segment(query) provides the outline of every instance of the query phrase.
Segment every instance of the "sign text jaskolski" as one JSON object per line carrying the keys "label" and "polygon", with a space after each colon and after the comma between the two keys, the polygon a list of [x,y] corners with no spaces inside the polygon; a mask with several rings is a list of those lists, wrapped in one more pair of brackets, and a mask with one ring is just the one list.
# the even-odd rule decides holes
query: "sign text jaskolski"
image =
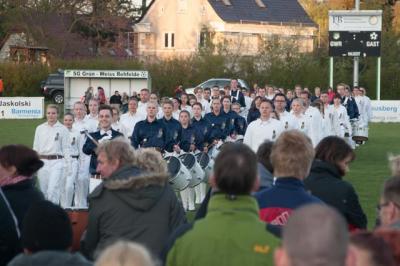
{"label": "sign text jaskolski", "polygon": [[0,119],[40,119],[44,117],[44,97],[0,97]]}

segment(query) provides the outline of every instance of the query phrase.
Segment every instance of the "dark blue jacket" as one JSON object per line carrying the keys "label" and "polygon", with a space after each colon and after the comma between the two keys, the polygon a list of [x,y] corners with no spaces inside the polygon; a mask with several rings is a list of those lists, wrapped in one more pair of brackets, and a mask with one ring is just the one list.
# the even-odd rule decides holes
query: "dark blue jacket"
{"label": "dark blue jacket", "polygon": [[247,129],[247,123],[245,118],[237,114],[236,115],[234,125],[233,133],[238,135],[242,135],[244,136]]}
{"label": "dark blue jacket", "polygon": [[[83,152],[88,155],[91,155],[90,163],[90,167],[89,170],[91,174],[96,174],[97,162],[97,157],[96,150],[97,146],[91,139],[87,138],[85,143],[82,149]],[[102,135],[100,134],[100,130],[89,134],[97,141],[104,137],[107,134]],[[113,139],[119,136],[123,136],[124,135],[119,132],[112,129],[111,128],[112,135],[112,139]]]}
{"label": "dark blue jacket", "polygon": [[225,139],[230,133],[231,129],[229,126],[230,120],[229,122],[229,117],[228,117],[224,114],[221,112],[217,117],[214,113],[210,112],[212,113],[207,113],[204,118],[211,124],[211,129],[210,138],[213,140],[225,140]]}
{"label": "dark blue jacket", "polygon": [[136,123],[131,139],[131,145],[136,149],[140,147],[146,148],[151,147],[156,148],[161,151],[164,150],[166,141],[166,130],[164,124],[157,119],[152,122],[150,122],[146,119]]}
{"label": "dark blue jacket", "polygon": [[180,142],[181,138],[181,133],[182,129],[181,125],[179,121],[171,117],[171,118],[172,119],[168,120],[164,117],[158,120],[164,125],[164,126],[166,130],[166,137],[165,150],[169,152],[173,152],[173,147]]}
{"label": "dark blue jacket", "polygon": [[[239,90],[235,91],[231,90],[230,94],[231,94],[232,103],[237,102],[242,106],[240,107],[246,107],[245,100],[243,93],[238,89]],[[235,96],[236,98],[234,98]],[[237,98],[237,100],[235,99]]]}
{"label": "dark blue jacket", "polygon": [[249,124],[253,121],[257,120],[260,116],[260,113],[258,109],[251,109],[248,111],[247,120],[247,124]]}
{"label": "dark blue jacket", "polygon": [[[199,119],[201,120],[197,120],[194,118],[193,117],[191,121],[191,125],[198,133],[198,137],[199,137],[198,141],[199,143],[203,143],[203,147],[207,146],[213,141],[211,138],[211,123],[207,120],[203,118]],[[202,148],[201,151],[203,150]]]}
{"label": "dark blue jacket", "polygon": [[303,182],[297,178],[289,177],[281,177],[276,179],[275,184],[270,188],[259,192],[255,194],[257,200],[260,208],[260,219],[268,223],[275,225],[285,225],[292,211],[306,204],[315,203],[322,203],[322,201],[308,193],[305,189]]}
{"label": "dark blue jacket", "polygon": [[182,128],[181,135],[181,140],[179,145],[182,150],[186,152],[190,152],[190,144],[194,144],[197,150],[203,151],[204,146],[204,142],[202,142],[201,132],[197,131],[192,125],[190,125],[186,128]]}
{"label": "dark blue jacket", "polygon": [[[354,99],[355,98],[349,97],[347,101],[344,105],[346,108],[348,115],[350,119],[354,119],[359,117],[359,112],[357,104]],[[344,97],[341,99],[342,105],[344,102],[346,97]]]}
{"label": "dark blue jacket", "polygon": [[226,113],[223,109],[221,109],[221,113],[227,117],[229,131],[228,133],[229,135],[233,133],[235,128],[235,120],[237,117],[238,116],[237,113],[231,110],[230,111]]}

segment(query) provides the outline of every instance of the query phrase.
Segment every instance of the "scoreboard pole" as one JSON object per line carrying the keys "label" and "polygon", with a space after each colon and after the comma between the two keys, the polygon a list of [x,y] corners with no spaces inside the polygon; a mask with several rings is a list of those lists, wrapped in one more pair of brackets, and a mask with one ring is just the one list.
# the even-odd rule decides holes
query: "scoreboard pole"
{"label": "scoreboard pole", "polygon": [[[357,56],[355,56],[353,60],[354,60],[353,73],[353,88],[359,85],[359,57]],[[360,10],[360,0],[355,0],[355,10],[358,11]]]}
{"label": "scoreboard pole", "polygon": [[377,94],[376,98],[379,102],[380,98],[381,84],[381,57],[378,57],[377,60],[377,80],[376,78],[377,85],[376,83],[377,90]]}
{"label": "scoreboard pole", "polygon": [[329,86],[333,89],[334,89],[333,84],[333,74],[334,70],[333,72],[334,64],[334,59],[331,55],[330,60],[330,62],[329,67],[330,65],[329,74]]}

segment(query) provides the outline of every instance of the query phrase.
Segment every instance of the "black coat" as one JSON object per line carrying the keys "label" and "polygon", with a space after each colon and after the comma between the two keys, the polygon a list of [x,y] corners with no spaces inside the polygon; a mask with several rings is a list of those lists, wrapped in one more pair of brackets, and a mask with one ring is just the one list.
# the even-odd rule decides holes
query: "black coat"
{"label": "black coat", "polygon": [[[15,215],[16,219],[18,223],[19,230],[21,233],[22,229],[23,220],[27,211],[33,203],[44,200],[44,196],[35,186],[35,181],[32,179],[28,179],[15,184],[2,187],[3,193]],[[4,259],[9,260],[22,250],[19,240],[15,239],[15,235],[14,234],[15,230],[11,230],[9,227],[10,231],[5,235],[1,232],[0,241],[0,250],[3,249],[1,241],[2,241],[3,237],[11,238],[12,242],[7,243],[7,247],[8,251],[7,255],[0,254],[0,266]],[[0,215],[0,226],[3,230],[7,226],[15,227],[10,223],[10,214],[8,209],[5,209],[6,206],[4,200],[0,207],[1,210]],[[15,222],[12,219],[11,222]],[[5,248],[3,252],[6,252]]]}
{"label": "black coat", "polygon": [[367,226],[367,219],[365,214],[363,211],[358,199],[356,192],[353,187],[349,182],[343,180],[335,166],[329,163],[319,160],[315,160],[312,165],[310,175],[304,181],[305,186],[312,194],[331,206],[337,209],[346,219],[350,229],[359,228],[364,230]]}

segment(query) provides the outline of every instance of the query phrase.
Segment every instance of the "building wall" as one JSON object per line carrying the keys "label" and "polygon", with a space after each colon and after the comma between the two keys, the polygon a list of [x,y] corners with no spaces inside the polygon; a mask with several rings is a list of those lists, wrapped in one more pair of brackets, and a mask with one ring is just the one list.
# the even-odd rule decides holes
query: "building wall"
{"label": "building wall", "polygon": [[27,42],[26,37],[24,33],[11,33],[8,38],[3,45],[0,50],[0,62],[9,60],[10,54],[10,49],[9,47],[13,45],[22,46],[26,46],[27,44]]}
{"label": "building wall", "polygon": [[[316,28],[312,27],[285,26],[281,25],[226,23],[218,16],[207,0],[156,0],[140,23],[135,26],[136,38],[135,42],[136,54],[140,57],[158,57],[187,56],[197,51],[199,47],[200,34],[204,28],[214,33],[212,40],[214,44],[226,44],[231,51],[246,55],[253,55],[258,52],[265,38],[277,36],[296,36],[302,39],[305,37],[301,44],[301,51],[313,51],[313,39],[308,36],[316,35]],[[172,33],[174,37],[174,46],[171,45]],[[166,45],[165,34],[167,34],[167,48]]]}

